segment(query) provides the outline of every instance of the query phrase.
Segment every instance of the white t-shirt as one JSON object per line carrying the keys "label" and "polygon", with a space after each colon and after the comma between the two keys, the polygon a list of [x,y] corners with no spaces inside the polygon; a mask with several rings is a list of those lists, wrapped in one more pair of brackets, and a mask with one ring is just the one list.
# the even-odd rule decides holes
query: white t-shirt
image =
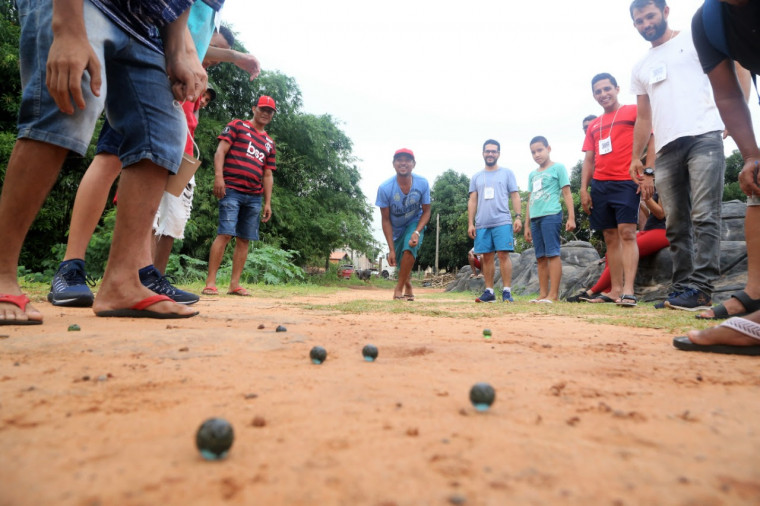
{"label": "white t-shirt", "polygon": [[631,90],[635,95],[648,95],[651,103],[656,152],[667,144],[681,137],[698,135],[725,129],[715,104],[710,83],[703,71],[689,31],[682,31],[667,42],[651,49],[632,69]]}

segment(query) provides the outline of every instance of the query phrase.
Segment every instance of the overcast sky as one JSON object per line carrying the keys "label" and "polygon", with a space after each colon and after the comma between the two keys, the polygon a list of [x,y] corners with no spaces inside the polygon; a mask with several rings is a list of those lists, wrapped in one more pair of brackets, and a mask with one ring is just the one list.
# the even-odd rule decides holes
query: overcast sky
{"label": "overcast sky", "polygon": [[[545,135],[552,146],[552,159],[571,168],[582,156],[582,117],[603,112],[591,95],[590,79],[599,72],[609,72],[619,80],[621,104],[636,103],[630,92],[630,67],[651,47],[634,29],[628,10],[629,1],[604,0],[454,1],[391,0],[373,4],[343,0],[324,2],[227,0],[222,17],[231,25],[246,48],[259,58],[264,70],[278,70],[294,78],[301,89],[305,113],[330,114],[352,140],[362,178],[361,189],[373,207],[378,185],[393,174],[392,154],[402,146],[414,150],[417,161],[415,171],[431,182],[449,168],[470,177],[484,166],[481,153],[482,142],[491,137],[502,143],[500,165],[514,170],[521,190],[526,190],[528,174],[535,168],[527,144],[534,135]],[[670,0],[670,27],[690,30],[691,17],[703,0]],[[760,110],[754,88],[750,102],[757,132]],[[383,245],[379,212],[375,207],[373,233]],[[728,154],[736,146],[730,139],[726,144]]]}

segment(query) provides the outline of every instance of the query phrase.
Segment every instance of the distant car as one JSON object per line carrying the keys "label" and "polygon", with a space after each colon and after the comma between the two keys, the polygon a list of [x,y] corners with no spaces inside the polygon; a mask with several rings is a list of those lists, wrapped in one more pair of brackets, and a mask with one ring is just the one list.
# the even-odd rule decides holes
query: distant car
{"label": "distant car", "polygon": [[341,266],[340,267],[338,271],[338,276],[345,279],[350,279],[354,271],[354,269],[353,265],[346,264]]}

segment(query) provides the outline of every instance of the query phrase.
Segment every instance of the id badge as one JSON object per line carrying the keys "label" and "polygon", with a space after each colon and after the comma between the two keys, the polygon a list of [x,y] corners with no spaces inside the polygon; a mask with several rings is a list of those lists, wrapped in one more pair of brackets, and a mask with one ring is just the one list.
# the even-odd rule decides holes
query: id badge
{"label": "id badge", "polygon": [[667,76],[667,71],[665,63],[663,63],[652,69],[650,75],[649,84],[654,84],[666,80]]}
{"label": "id badge", "polygon": [[599,140],[599,151],[600,155],[604,155],[612,152],[612,147],[611,138],[607,137],[609,138]]}

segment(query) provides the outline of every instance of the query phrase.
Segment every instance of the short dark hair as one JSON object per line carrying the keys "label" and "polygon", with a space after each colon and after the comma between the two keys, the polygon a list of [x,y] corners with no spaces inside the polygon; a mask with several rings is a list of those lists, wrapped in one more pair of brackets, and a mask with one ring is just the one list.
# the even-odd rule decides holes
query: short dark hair
{"label": "short dark hair", "polygon": [[225,38],[230,47],[234,46],[236,40],[234,35],[228,26],[224,25],[220,25],[218,32]]}
{"label": "short dark hair", "polygon": [[583,118],[582,123],[584,123],[588,121],[591,121],[597,118],[597,116],[592,114]]}
{"label": "short dark hair", "polygon": [[550,146],[549,145],[548,140],[543,136],[537,136],[533,138],[532,138],[529,144],[530,145],[540,142],[541,143],[546,147]]}
{"label": "short dark hair", "polygon": [[485,146],[489,144],[492,144],[497,146],[497,150],[500,151],[500,143],[497,141],[493,139],[487,139],[483,144],[483,149],[485,152]]}
{"label": "short dark hair", "polygon": [[630,15],[633,20],[633,13],[634,9],[642,9],[648,5],[653,4],[662,12],[667,5],[665,0],[633,0],[630,6]]}
{"label": "short dark hair", "polygon": [[594,86],[597,82],[598,82],[605,79],[609,79],[611,83],[614,87],[618,87],[618,84],[616,80],[611,74],[607,73],[601,73],[594,76],[591,81],[592,91]]}

